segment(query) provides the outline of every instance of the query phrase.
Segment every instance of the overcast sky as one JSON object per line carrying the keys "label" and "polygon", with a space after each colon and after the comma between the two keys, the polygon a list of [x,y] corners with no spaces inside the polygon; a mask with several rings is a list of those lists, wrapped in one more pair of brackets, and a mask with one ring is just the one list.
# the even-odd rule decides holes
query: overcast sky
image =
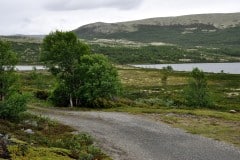
{"label": "overcast sky", "polygon": [[0,0],[0,35],[19,34],[46,34],[57,29],[66,31],[75,29],[83,25],[95,22],[114,22],[134,20],[147,18],[173,16],[204,13],[221,13],[240,12],[240,0]]}

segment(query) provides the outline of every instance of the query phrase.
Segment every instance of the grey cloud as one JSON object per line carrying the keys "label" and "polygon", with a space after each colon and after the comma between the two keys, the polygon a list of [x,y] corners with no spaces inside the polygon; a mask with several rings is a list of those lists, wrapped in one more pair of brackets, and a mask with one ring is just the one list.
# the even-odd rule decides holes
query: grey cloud
{"label": "grey cloud", "polygon": [[25,24],[32,23],[32,20],[29,18],[26,17],[22,19],[22,22],[27,23]]}
{"label": "grey cloud", "polygon": [[123,10],[127,10],[135,8],[139,6],[144,1],[142,0],[88,0],[84,1],[74,0],[56,0],[49,2],[50,3],[45,6],[48,10],[60,10],[58,11],[65,10],[79,10],[88,9],[107,8],[115,8]]}
{"label": "grey cloud", "polygon": [[[17,34],[46,34],[56,29],[71,30],[80,26],[98,21],[109,22],[109,23],[113,22],[126,21],[146,18],[166,16],[173,16],[187,14],[226,12],[240,12],[240,1],[238,0],[186,0],[113,0],[0,0],[0,18],[1,22],[0,29],[0,35]],[[124,10],[124,12],[119,12],[119,10]],[[56,11],[62,11],[60,12],[54,12]]]}

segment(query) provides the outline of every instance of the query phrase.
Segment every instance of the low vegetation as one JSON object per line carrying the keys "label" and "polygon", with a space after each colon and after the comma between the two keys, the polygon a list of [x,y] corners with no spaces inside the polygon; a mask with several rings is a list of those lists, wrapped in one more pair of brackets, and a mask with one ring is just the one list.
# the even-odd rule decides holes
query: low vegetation
{"label": "low vegetation", "polygon": [[102,153],[100,149],[93,144],[93,139],[89,135],[82,133],[74,133],[74,129],[43,117],[34,116],[28,113],[23,113],[18,121],[14,121],[0,120],[0,133],[3,134],[8,135],[9,139],[6,140],[10,142],[8,146],[9,155],[13,160],[34,159],[57,159],[66,160],[77,159],[81,160],[90,159],[88,160],[94,159],[105,160],[109,159],[106,155]]}

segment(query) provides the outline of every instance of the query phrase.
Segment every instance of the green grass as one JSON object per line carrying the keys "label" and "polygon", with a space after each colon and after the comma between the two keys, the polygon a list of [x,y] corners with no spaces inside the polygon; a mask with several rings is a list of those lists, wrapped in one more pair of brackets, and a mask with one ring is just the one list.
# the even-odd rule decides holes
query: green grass
{"label": "green grass", "polygon": [[[169,77],[167,81],[167,87],[162,86],[161,78],[162,76],[162,70],[146,69],[119,69],[119,73],[120,77],[125,89],[123,97],[129,98],[133,100],[146,99],[159,99],[163,101],[173,101],[174,104],[173,107],[181,107],[184,102],[183,90],[188,83],[188,81],[190,74],[185,72],[173,72]],[[222,74],[212,74],[208,73],[210,74],[206,74],[208,81],[210,93],[215,104],[214,109],[224,111],[228,111],[234,109],[240,111],[240,96],[229,96],[228,94],[233,92],[240,93],[239,88],[240,90],[240,75]]]}
{"label": "green grass", "polygon": [[190,109],[192,108],[186,109],[178,109],[176,108],[174,109],[166,107],[135,107],[127,106],[129,107],[123,106],[125,107],[118,107],[114,108],[104,109],[104,111],[109,111],[126,112],[136,114],[141,114],[148,113],[153,114],[151,113],[163,114],[167,114],[172,113],[182,115],[189,115],[205,117],[210,117],[224,120],[235,121],[237,122],[240,121],[240,114],[238,113],[234,114],[226,112],[213,110],[209,109]]}
{"label": "green grass", "polygon": [[37,160],[51,160],[55,159],[62,160],[71,160],[73,159],[69,157],[70,153],[68,150],[64,149],[56,148],[52,148],[36,147],[32,147],[28,148],[25,154],[26,155],[19,155],[20,152],[21,154],[21,147],[20,147],[16,145],[12,146],[8,146],[10,147],[8,148],[11,154],[11,158],[14,160],[28,160],[32,159]]}

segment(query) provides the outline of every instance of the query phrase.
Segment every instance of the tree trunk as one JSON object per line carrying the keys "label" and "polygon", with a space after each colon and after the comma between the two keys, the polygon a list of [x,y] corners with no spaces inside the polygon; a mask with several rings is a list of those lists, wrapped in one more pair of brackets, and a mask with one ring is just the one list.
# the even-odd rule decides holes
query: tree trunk
{"label": "tree trunk", "polygon": [[73,107],[73,106],[72,93],[71,95],[70,93],[70,106]]}
{"label": "tree trunk", "polygon": [[76,98],[76,106],[79,106],[79,100],[80,99]]}
{"label": "tree trunk", "polygon": [[3,96],[4,98],[3,88],[3,84],[4,83],[0,82],[0,91],[1,89],[0,93],[1,91],[0,96],[0,101],[3,101],[4,100]]}

